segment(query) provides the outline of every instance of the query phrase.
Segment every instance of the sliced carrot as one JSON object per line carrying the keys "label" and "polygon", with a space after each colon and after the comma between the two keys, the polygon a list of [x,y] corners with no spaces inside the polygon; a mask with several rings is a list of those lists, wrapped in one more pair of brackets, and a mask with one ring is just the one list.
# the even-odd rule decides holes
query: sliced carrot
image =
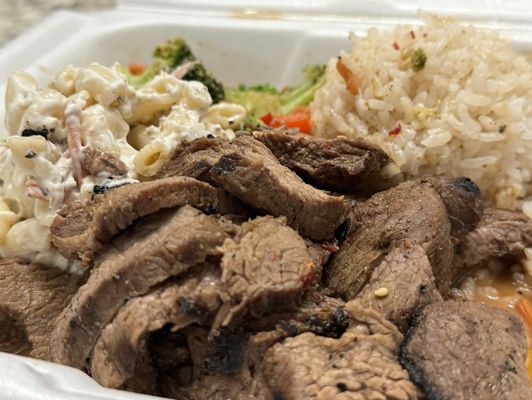
{"label": "sliced carrot", "polygon": [[336,64],[336,67],[338,71],[343,78],[346,84],[347,89],[352,95],[356,96],[359,90],[358,83],[355,76],[353,75],[352,71],[347,68],[343,63],[340,58],[339,58]]}
{"label": "sliced carrot", "polygon": [[143,64],[136,63],[132,63],[128,65],[128,69],[131,74],[135,75],[139,75],[143,73],[144,73],[147,68],[147,65]]}
{"label": "sliced carrot", "polygon": [[275,127],[279,127],[284,126],[288,128],[295,128],[299,129],[303,133],[310,133],[311,129],[311,124],[310,115],[305,113],[295,113],[282,116],[274,116],[271,122],[270,126]]}
{"label": "sliced carrot", "polygon": [[515,310],[520,314],[530,331],[532,331],[532,306],[526,299],[522,298],[516,302],[515,305]]}

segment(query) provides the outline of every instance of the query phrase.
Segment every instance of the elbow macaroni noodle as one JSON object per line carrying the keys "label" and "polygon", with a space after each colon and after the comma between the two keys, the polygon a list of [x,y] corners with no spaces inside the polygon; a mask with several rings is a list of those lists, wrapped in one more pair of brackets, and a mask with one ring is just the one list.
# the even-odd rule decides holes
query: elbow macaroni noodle
{"label": "elbow macaroni noodle", "polygon": [[144,177],[151,177],[157,174],[166,162],[170,159],[171,153],[171,148],[162,140],[155,140],[143,147],[142,147],[135,157],[134,162],[135,169],[137,173]]}
{"label": "elbow macaroni noodle", "polygon": [[[231,138],[235,135],[232,129],[239,126],[246,116],[245,109],[239,105],[224,103],[213,105],[207,88],[199,82],[184,81],[162,72],[138,91],[127,83],[127,78],[115,67],[110,68],[94,63],[81,68],[69,65],[55,75],[47,88],[41,88],[33,77],[25,72],[16,72],[8,81],[5,100],[7,129],[10,136],[0,146],[0,256],[15,256],[67,269],[72,263],[60,256],[50,242],[49,228],[58,210],[67,202],[91,198],[94,185],[106,184],[111,179],[122,182],[136,182],[139,178],[149,179],[155,176],[169,159],[179,143],[210,135]],[[111,177],[101,173],[94,177],[82,172],[81,181],[76,183],[70,146],[74,143],[78,146],[93,146],[122,160],[129,170],[126,177]],[[73,101],[81,111],[79,118],[80,132],[75,133],[65,125],[65,106]],[[83,154],[76,146],[72,154]],[[79,139],[73,139],[73,134],[80,135]]]}
{"label": "elbow macaroni noodle", "polygon": [[10,209],[6,203],[3,198],[0,197],[0,246],[5,242],[8,232],[15,223],[17,222],[18,218],[17,214]]}
{"label": "elbow macaroni noodle", "polygon": [[34,99],[40,92],[37,82],[30,74],[22,71],[17,71],[8,79],[5,96],[6,112],[6,127],[9,133],[12,134],[16,133],[21,125],[23,115]]}
{"label": "elbow macaroni noodle", "polygon": [[242,106],[237,104],[229,103],[219,103],[210,107],[204,120],[204,121],[212,124],[216,124],[220,125],[223,129],[231,129],[239,127],[243,123],[246,116],[246,109]]}

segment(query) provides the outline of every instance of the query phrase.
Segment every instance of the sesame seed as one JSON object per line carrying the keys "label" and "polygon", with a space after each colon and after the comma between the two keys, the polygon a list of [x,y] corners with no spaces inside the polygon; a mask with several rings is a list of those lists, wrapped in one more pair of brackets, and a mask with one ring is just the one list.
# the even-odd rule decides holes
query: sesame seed
{"label": "sesame seed", "polygon": [[387,296],[389,292],[387,288],[385,286],[374,291],[374,295],[377,297],[381,297],[379,298],[385,297]]}

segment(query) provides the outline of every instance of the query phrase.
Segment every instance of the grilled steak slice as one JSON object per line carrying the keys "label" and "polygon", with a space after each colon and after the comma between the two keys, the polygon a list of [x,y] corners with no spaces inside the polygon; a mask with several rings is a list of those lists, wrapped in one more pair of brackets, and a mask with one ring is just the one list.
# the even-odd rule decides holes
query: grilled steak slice
{"label": "grilled steak slice", "polygon": [[294,303],[283,308],[283,310],[277,310],[265,315],[259,319],[248,319],[243,322],[242,327],[247,331],[255,333],[262,332],[277,332],[280,338],[298,335],[305,332],[312,332],[320,336],[338,338],[344,333],[348,326],[350,319],[349,315],[344,309],[345,303],[340,300],[312,293],[307,295],[299,304]]}
{"label": "grilled steak slice", "polygon": [[428,399],[454,400],[477,399],[532,399],[532,390],[525,366],[527,354],[527,345],[524,328],[519,318],[501,309],[475,302],[448,301],[427,305],[415,320],[402,345],[399,355],[402,363],[410,373],[412,379],[424,389]]}
{"label": "grilled steak slice", "polygon": [[263,381],[257,377],[241,372],[235,376],[219,375],[200,375],[191,385],[184,387],[170,377],[165,377],[164,382],[163,396],[183,400],[244,400],[278,400],[273,395],[268,387]]}
{"label": "grilled steak slice", "polygon": [[479,221],[483,211],[483,205],[480,199],[480,189],[473,181],[466,177],[461,177],[452,179],[440,177],[425,177],[421,181],[431,184],[439,195],[446,207],[449,220],[451,224],[451,234],[454,244],[463,239],[465,235],[473,229]]}
{"label": "grilled steak slice", "polygon": [[502,209],[495,209],[491,208],[485,210],[476,229],[470,232],[457,247],[457,252],[456,263],[463,265],[464,268],[469,268],[475,266],[492,257],[500,258],[523,255],[524,248],[532,247],[532,220],[523,213],[519,211],[514,211]]}
{"label": "grilled steak slice", "polygon": [[423,249],[418,245],[410,246],[402,245],[393,249],[374,270],[369,280],[357,297],[364,306],[370,307],[380,312],[384,317],[392,322],[404,333],[408,329],[413,314],[419,309],[433,302],[444,301],[434,284],[434,278],[430,263]]}
{"label": "grilled steak slice", "polygon": [[51,360],[50,347],[50,337],[57,318],[68,303],[81,283],[81,277],[52,268],[11,259],[0,260],[0,351],[15,352],[23,353],[33,357],[45,360]]}
{"label": "grilled steak slice", "polygon": [[339,337],[345,330],[350,320],[349,315],[343,308],[344,302],[330,298],[320,298],[316,292],[315,296],[306,296],[300,305],[292,303],[282,312],[268,314],[259,319],[245,319],[239,327],[231,330],[225,329],[217,336],[213,338],[206,329],[196,329],[191,327],[187,334],[188,362],[192,364],[187,374],[182,372],[187,370],[181,365],[176,365],[173,370],[167,369],[159,376],[161,384],[161,394],[167,397],[183,399],[232,399],[236,400],[255,399],[273,400],[272,393],[257,370],[265,352],[273,345],[288,337],[309,331],[332,337]]}
{"label": "grilled steak slice", "polygon": [[291,303],[302,295],[305,284],[311,282],[306,277],[315,275],[317,268],[307,249],[305,242],[296,232],[286,225],[286,218],[258,217],[243,224],[240,231],[234,239],[226,239],[221,249],[223,256],[221,264],[222,270],[221,286],[222,290],[223,305],[216,319],[213,329],[231,325],[233,320],[237,320],[245,314],[249,314],[254,317],[259,317],[275,306]]}
{"label": "grilled steak slice", "polygon": [[110,176],[126,176],[128,172],[127,166],[118,158],[112,154],[101,150],[92,146],[85,146],[82,150],[81,164],[87,173],[94,176],[104,173]]}
{"label": "grilled steak slice", "polygon": [[340,192],[350,192],[354,190],[372,176],[376,175],[387,163],[389,159],[383,151],[361,139],[350,139],[343,137],[339,137],[331,139],[326,139],[299,133],[290,133],[285,130],[265,130],[253,132],[253,136],[269,148],[282,164],[295,172],[305,181],[322,188]]}
{"label": "grilled steak slice", "polygon": [[117,188],[102,195],[96,195],[92,201],[86,203],[74,202],[67,205],[56,216],[50,229],[52,243],[58,248],[60,253],[68,258],[80,258],[85,266],[89,265],[112,237],[129,226],[137,219],[163,209],[189,204],[206,212],[216,212],[223,213],[237,211],[238,205],[222,191],[214,188],[208,184],[191,178],[183,177],[174,177],[129,185]]}
{"label": "grilled steak slice", "polygon": [[[436,178],[405,182],[391,189],[375,194],[368,200],[354,207],[350,215],[351,221],[351,230],[339,251],[335,253],[325,272],[325,283],[331,292],[345,299],[353,298],[368,281],[373,271],[381,262],[383,257],[405,241],[423,248],[432,266],[436,285],[440,291],[446,292],[459,275],[459,269],[452,264],[453,245],[456,237],[461,237],[464,224],[458,223],[451,224],[450,219],[460,217],[468,221],[474,218],[465,213],[469,208],[469,214],[479,215],[478,195],[463,187],[462,178],[454,179],[438,178],[435,186]],[[445,202],[440,195],[445,185],[454,186],[445,192]],[[457,210],[450,217],[448,209]],[[453,207],[453,201],[461,206]],[[452,230],[456,226],[458,230]]]}
{"label": "grilled steak slice", "polygon": [[61,316],[53,335],[54,361],[80,368],[84,368],[94,345],[105,325],[111,321],[124,302],[132,298],[148,293],[154,286],[163,282],[170,277],[179,275],[193,266],[204,262],[210,256],[215,256],[219,254],[217,247],[221,245],[227,236],[214,219],[189,206],[184,206],[177,210],[160,212],[142,219],[129,231],[115,239],[107,252],[103,254],[87,282],[78,292]]}
{"label": "grilled steak slice", "polygon": [[259,319],[246,319],[238,329],[226,330],[210,341],[208,331],[199,329],[193,330],[188,336],[188,346],[194,369],[188,375],[193,377],[192,382],[184,383],[182,374],[168,373],[162,377],[162,394],[168,397],[184,399],[232,399],[236,400],[257,399],[274,399],[272,392],[266,384],[258,368],[267,350],[272,346],[288,337],[309,331],[331,337],[338,337],[342,335],[350,321],[350,314],[344,310],[343,302],[330,298],[316,298],[307,296],[301,305],[291,304],[288,311],[268,314]]}
{"label": "grilled steak slice", "polygon": [[345,305],[351,319],[351,325],[343,335],[337,339],[321,337],[309,332],[285,340],[281,343],[275,345],[268,350],[260,367],[265,379],[277,397],[288,400],[298,400],[319,398],[324,399],[418,399],[417,387],[409,380],[408,374],[396,360],[394,353],[401,340],[402,336],[393,325],[371,309],[366,309],[354,300]]}
{"label": "grilled steak slice", "polygon": [[262,400],[274,400],[271,391],[264,382],[261,375],[256,373],[256,367],[266,350],[280,338],[275,334],[265,333],[252,336],[248,333],[241,330],[230,332],[219,340],[213,343],[209,338],[209,334],[207,330],[195,328],[191,330],[187,337],[193,363],[192,369],[193,381],[187,385],[180,384],[176,378],[168,375],[161,379],[162,394],[167,397],[182,399],[199,400],[207,399],[212,400],[245,400],[249,399]]}
{"label": "grilled steak slice", "polygon": [[217,268],[210,266],[199,268],[178,281],[169,283],[164,287],[144,296],[132,299],[123,306],[112,321],[104,329],[94,348],[91,369],[92,377],[105,387],[114,388],[157,395],[157,372],[152,363],[148,344],[151,332],[159,330],[166,326],[171,326],[172,332],[176,332],[191,324],[208,322],[220,305]]}
{"label": "grilled steak slice", "polygon": [[272,153],[260,142],[249,136],[240,134],[232,141],[216,138],[205,138],[184,144],[176,150],[173,158],[163,170],[163,176],[187,175],[208,181],[223,188],[250,206],[266,211],[275,216],[286,215],[289,225],[305,236],[315,240],[324,240],[332,238],[337,227],[343,222],[346,208],[342,197],[331,196],[306,184],[294,173],[280,164]]}

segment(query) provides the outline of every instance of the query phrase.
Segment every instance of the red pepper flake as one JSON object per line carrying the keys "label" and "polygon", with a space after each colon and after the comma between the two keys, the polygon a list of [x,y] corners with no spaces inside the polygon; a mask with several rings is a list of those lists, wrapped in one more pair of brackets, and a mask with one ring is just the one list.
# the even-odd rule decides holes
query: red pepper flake
{"label": "red pepper flake", "polygon": [[320,247],[325,250],[330,252],[333,253],[337,252],[339,249],[339,247],[337,245],[329,243],[330,242],[322,242],[321,244],[320,242]]}
{"label": "red pepper flake", "polygon": [[306,286],[310,284],[312,282],[316,275],[316,273],[315,271],[311,271],[305,275],[301,277],[301,280],[304,286]]}
{"label": "red pepper flake", "polygon": [[400,123],[396,123],[398,124],[391,130],[388,133],[389,136],[393,136],[398,135],[401,131],[402,128]]}
{"label": "red pepper flake", "polygon": [[411,35],[412,39],[415,39],[416,38],[415,34],[413,30],[410,30],[410,37]]}
{"label": "red pepper flake", "polygon": [[399,50],[400,48],[397,42],[393,42],[393,47],[395,50]]}
{"label": "red pepper flake", "polygon": [[271,125],[273,118],[272,114],[270,113],[268,113],[260,118],[260,119],[263,123],[267,125]]}

